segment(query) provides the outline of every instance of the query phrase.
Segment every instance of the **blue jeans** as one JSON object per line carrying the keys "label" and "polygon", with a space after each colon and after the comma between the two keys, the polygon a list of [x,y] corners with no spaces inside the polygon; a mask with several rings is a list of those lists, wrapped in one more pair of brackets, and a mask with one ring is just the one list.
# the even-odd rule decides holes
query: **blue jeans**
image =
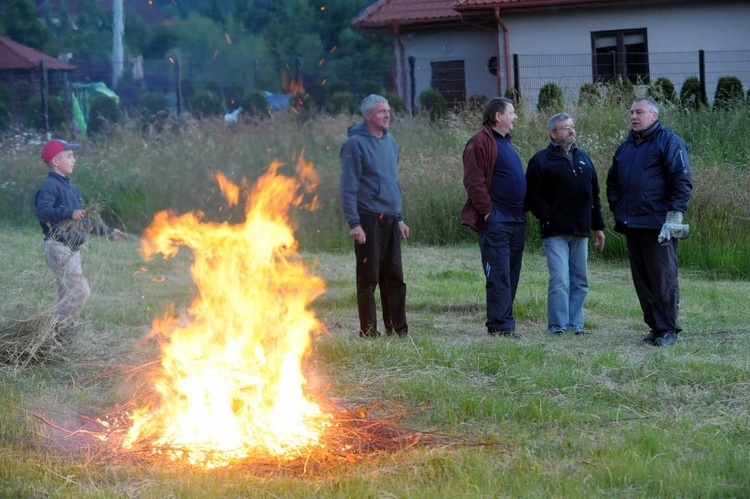
{"label": "blue jeans", "polygon": [[570,330],[577,332],[583,331],[584,319],[584,312],[583,307],[589,288],[587,277],[588,237],[554,236],[542,239],[546,255],[549,273],[548,294],[548,328],[550,332]]}
{"label": "blue jeans", "polygon": [[496,213],[494,211],[486,221],[485,229],[480,233],[479,242],[486,282],[487,319],[486,326],[489,331],[502,331],[507,332],[514,331],[516,327],[516,321],[513,312],[513,305],[517,290],[522,264],[522,257],[525,244],[525,223],[508,223],[495,220]]}

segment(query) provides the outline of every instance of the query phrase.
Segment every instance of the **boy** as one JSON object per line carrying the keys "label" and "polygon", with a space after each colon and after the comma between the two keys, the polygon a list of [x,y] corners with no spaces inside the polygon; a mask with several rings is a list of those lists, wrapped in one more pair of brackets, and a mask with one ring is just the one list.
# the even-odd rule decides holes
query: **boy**
{"label": "boy", "polygon": [[62,140],[53,139],[47,142],[41,150],[41,157],[50,169],[48,176],[37,191],[35,198],[35,211],[45,236],[43,247],[46,262],[55,275],[57,287],[58,302],[54,310],[55,325],[69,328],[77,320],[90,294],[90,287],[82,271],[79,247],[86,242],[86,232],[94,232],[100,235],[106,235],[113,240],[119,239],[122,235],[121,231],[88,218],[83,206],[80,191],[69,180],[76,162],[73,151],[79,148],[80,144],[71,144]]}

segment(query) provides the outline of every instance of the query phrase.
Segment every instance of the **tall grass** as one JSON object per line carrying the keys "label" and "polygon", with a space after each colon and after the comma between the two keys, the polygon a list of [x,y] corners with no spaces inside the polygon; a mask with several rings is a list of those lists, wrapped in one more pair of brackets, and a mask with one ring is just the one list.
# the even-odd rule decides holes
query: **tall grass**
{"label": "tall grass", "polygon": [[[258,121],[245,120],[231,126],[219,121],[176,120],[157,131],[130,125],[88,140],[79,152],[79,162],[72,177],[87,197],[97,197],[108,209],[108,222],[135,233],[147,226],[157,211],[169,209],[179,212],[200,210],[208,220],[242,216],[226,207],[212,179],[213,172],[222,172],[232,179],[254,181],[275,158],[293,164],[301,154],[315,165],[322,181],[316,192],[323,206],[316,212],[297,212],[298,236],[303,247],[312,250],[339,250],[350,246],[338,199],[340,167],[339,152],[349,126],[360,118],[323,116],[304,121],[293,115]],[[696,189],[685,221],[691,225],[691,238],[680,244],[679,255],[683,266],[708,270],[731,276],[750,278],[750,195],[750,145],[744,135],[750,126],[750,109],[743,107],[727,111],[707,110],[689,112],[665,105],[660,114],[661,121],[684,138],[690,150]],[[460,225],[459,213],[465,199],[462,183],[461,153],[465,142],[482,124],[477,112],[460,112],[437,124],[413,117],[395,117],[391,131],[398,140],[401,158],[401,181],[405,194],[403,216],[412,229],[413,242],[441,245],[475,241],[475,234]],[[613,152],[628,133],[627,104],[620,107],[585,106],[567,109],[576,119],[580,146],[588,152],[597,167],[608,229],[607,248],[599,258],[623,258],[626,253],[624,238],[610,230],[615,225],[606,204],[604,185]],[[47,171],[38,158],[39,144],[19,144],[8,138],[1,143],[3,160],[0,164],[0,221],[17,226],[34,226],[33,196]],[[512,135],[524,163],[538,150],[547,146],[546,116],[521,107],[522,113]],[[536,220],[529,214],[528,247],[540,247]]]}

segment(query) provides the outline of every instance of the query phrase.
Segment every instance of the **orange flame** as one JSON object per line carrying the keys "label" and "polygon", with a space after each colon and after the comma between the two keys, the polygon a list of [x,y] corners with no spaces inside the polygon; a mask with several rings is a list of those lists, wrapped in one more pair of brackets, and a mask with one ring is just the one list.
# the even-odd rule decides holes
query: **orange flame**
{"label": "orange flame", "polygon": [[[172,258],[183,244],[193,251],[192,275],[199,292],[184,317],[155,319],[152,334],[163,337],[161,365],[153,385],[159,401],[138,409],[130,417],[132,424],[122,444],[125,449],[143,448],[207,468],[224,466],[240,459],[258,456],[294,457],[304,450],[320,444],[320,435],[331,419],[303,395],[302,361],[310,348],[311,333],[321,328],[309,306],[326,288],[321,278],[309,274],[296,252],[297,247],[287,213],[291,206],[300,206],[305,195],[300,192],[303,185],[309,193],[317,185],[318,177],[311,164],[299,159],[296,179],[278,174],[281,163],[275,161],[247,195],[244,223],[236,225],[202,222],[200,213],[176,214],[160,211],[142,236],[142,254],[147,260],[157,253]],[[215,177],[227,201],[237,204],[241,189],[219,173]]]}

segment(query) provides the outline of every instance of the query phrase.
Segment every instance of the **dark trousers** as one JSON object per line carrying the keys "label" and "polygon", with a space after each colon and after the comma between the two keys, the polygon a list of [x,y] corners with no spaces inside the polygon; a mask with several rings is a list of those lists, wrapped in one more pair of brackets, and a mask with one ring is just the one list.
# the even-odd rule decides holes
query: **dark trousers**
{"label": "dark trousers", "polygon": [[488,330],[505,331],[513,331],[516,327],[516,323],[513,313],[513,305],[518,285],[522,263],[522,257],[525,244],[525,223],[511,223],[497,222],[492,219],[497,214],[493,213],[487,220],[484,230],[480,234],[479,241],[483,268],[486,278],[487,326]]}
{"label": "dark trousers", "polygon": [[378,336],[375,295],[375,287],[379,285],[383,318],[386,334],[396,333],[400,336],[405,336],[408,332],[405,309],[406,289],[403,274],[401,248],[401,238],[398,219],[394,217],[378,215],[360,214],[360,222],[366,236],[366,242],[362,244],[355,243],[357,300],[360,322],[360,336]]}
{"label": "dark trousers", "polygon": [[677,323],[680,297],[678,275],[677,246],[679,242],[675,239],[671,239],[668,244],[662,245],[657,240],[659,230],[642,230],[632,229],[627,231],[626,235],[629,259],[633,281],[643,314],[644,321],[649,327],[651,331],[656,333],[671,332],[679,333],[682,329]]}

